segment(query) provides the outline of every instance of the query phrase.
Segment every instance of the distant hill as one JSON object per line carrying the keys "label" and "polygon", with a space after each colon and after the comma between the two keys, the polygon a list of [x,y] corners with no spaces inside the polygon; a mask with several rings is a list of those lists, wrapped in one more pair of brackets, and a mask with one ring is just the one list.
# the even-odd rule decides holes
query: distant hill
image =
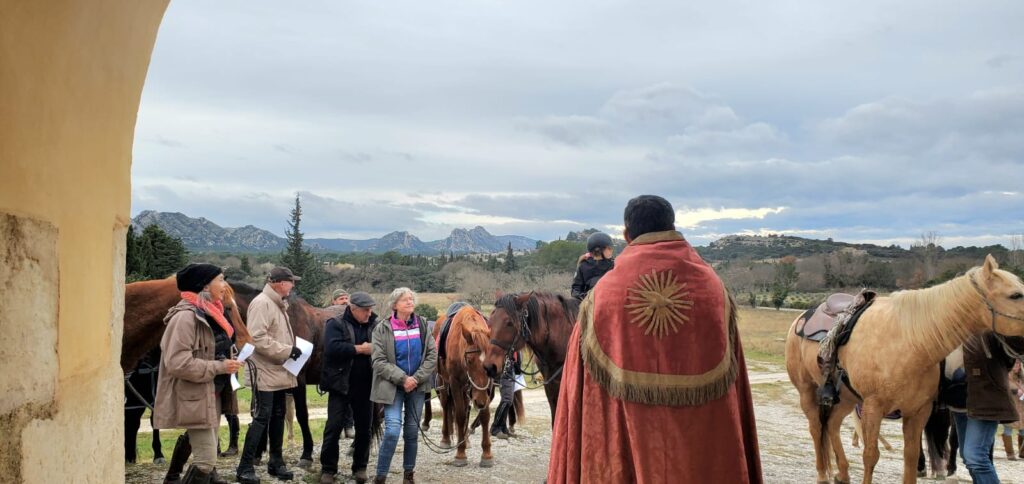
{"label": "distant hill", "polygon": [[[514,235],[494,236],[481,226],[470,229],[454,229],[449,237],[435,241],[425,242],[405,231],[394,231],[379,238],[363,240],[311,238],[305,240],[307,246],[317,252],[359,252],[382,253],[393,251],[408,255],[431,255],[443,253],[465,254],[470,253],[492,253],[503,252],[511,242],[513,250],[534,250],[537,243],[535,239]],[[159,212],[147,210],[138,214],[132,222],[138,231],[153,223],[172,236],[181,238],[187,249],[197,251],[276,252],[284,249],[287,243],[285,239],[265,230],[249,225],[239,228],[224,228],[203,217],[193,218],[181,213]]]}
{"label": "distant hill", "polygon": [[806,257],[819,254],[826,254],[844,250],[886,259],[913,258],[913,252],[895,245],[889,246],[881,246],[870,244],[856,244],[834,241],[830,239],[822,240],[780,235],[759,236],[741,235],[731,235],[712,242],[706,247],[697,247],[698,253],[707,260],[720,261],[739,259],[761,259],[778,258],[787,256]]}

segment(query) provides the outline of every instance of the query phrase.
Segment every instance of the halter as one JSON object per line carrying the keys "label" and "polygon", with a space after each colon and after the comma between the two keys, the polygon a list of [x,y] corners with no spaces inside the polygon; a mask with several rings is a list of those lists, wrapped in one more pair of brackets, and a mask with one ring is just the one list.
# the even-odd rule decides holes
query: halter
{"label": "halter", "polygon": [[[1005,340],[1004,336],[997,332],[995,326],[996,320],[996,316],[1000,316],[1012,320],[1024,322],[1024,318],[1006,314],[996,310],[980,287],[972,273],[969,277],[971,284],[978,293],[987,307],[991,315],[991,329],[996,338],[1000,343],[1007,355],[1019,360],[1024,361],[1024,355],[1012,350]],[[988,358],[992,357],[987,345],[983,344],[983,348]]]}
{"label": "halter", "polygon": [[[486,383],[483,385],[477,385],[468,371],[468,363],[467,365],[466,377],[472,387],[480,391],[490,391],[490,388],[496,385],[491,378],[488,378]],[[480,353],[483,351],[474,345],[465,351],[464,356],[464,363],[466,363],[466,357],[471,354],[476,353]],[[467,395],[469,392],[467,389]]]}
{"label": "halter", "polygon": [[974,288],[979,294],[992,316],[992,329],[995,333],[995,324],[996,316],[1001,316],[1008,319],[1024,322],[1024,318],[1011,315],[997,311],[992,305],[976,280],[973,273],[968,277]]}

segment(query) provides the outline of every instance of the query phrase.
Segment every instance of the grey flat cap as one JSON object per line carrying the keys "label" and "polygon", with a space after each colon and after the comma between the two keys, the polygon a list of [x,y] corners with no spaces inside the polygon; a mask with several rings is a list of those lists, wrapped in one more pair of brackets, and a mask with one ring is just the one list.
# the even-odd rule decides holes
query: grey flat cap
{"label": "grey flat cap", "polygon": [[368,293],[359,291],[361,292],[355,292],[350,295],[349,304],[360,307],[366,308],[375,306],[376,304],[372,297]]}

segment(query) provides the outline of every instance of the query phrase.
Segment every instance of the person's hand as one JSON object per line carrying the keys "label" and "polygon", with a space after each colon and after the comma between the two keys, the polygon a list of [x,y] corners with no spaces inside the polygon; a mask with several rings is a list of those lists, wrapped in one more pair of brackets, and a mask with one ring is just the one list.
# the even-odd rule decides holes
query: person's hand
{"label": "person's hand", "polygon": [[406,393],[412,392],[417,387],[417,383],[415,378],[407,376],[404,382],[403,388]]}
{"label": "person's hand", "polygon": [[243,363],[233,359],[228,360],[224,360],[225,367],[228,374],[236,373]]}
{"label": "person's hand", "polygon": [[293,347],[290,354],[290,358],[294,360],[296,360],[302,355],[302,351],[297,346],[293,346]]}
{"label": "person's hand", "polygon": [[357,354],[361,354],[366,355],[372,354],[372,345],[368,342],[366,342],[355,346]]}

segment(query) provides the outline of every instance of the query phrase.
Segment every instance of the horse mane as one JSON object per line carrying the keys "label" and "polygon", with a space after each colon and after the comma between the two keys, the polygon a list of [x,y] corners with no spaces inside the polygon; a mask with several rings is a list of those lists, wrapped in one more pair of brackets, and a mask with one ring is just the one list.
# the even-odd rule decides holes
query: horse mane
{"label": "horse mane", "polygon": [[981,296],[972,285],[970,277],[980,269],[974,268],[965,274],[939,285],[924,289],[899,291],[892,294],[890,298],[900,332],[907,341],[919,351],[939,359],[944,357],[970,337],[972,333],[970,325],[966,323],[976,317],[977,308],[982,302]]}

